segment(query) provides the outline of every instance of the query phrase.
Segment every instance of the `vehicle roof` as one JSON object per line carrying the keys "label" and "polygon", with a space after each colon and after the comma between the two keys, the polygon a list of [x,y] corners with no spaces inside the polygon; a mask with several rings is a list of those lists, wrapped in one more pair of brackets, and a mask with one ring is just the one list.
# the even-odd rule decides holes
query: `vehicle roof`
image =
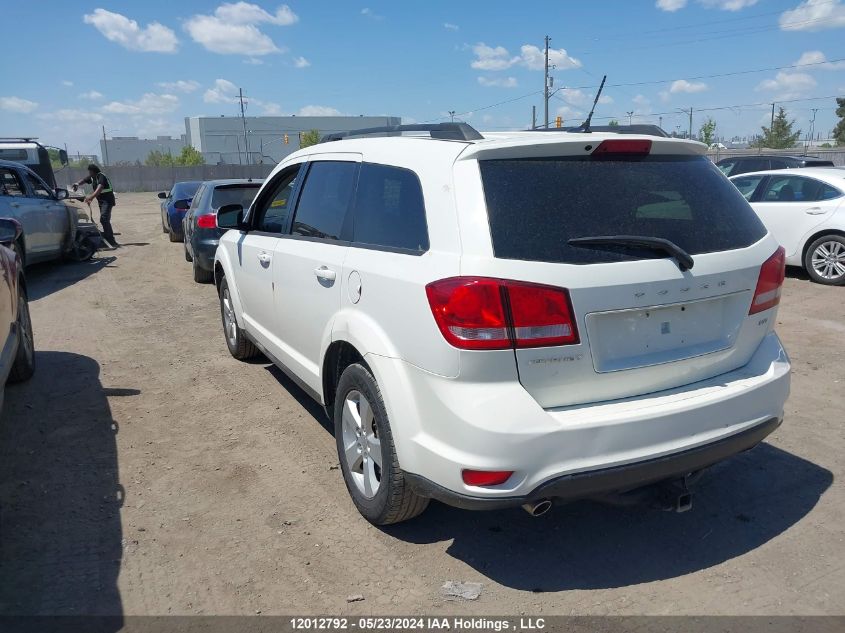
{"label": "vehicle roof", "polygon": [[[387,164],[401,162],[401,152],[406,151],[412,154],[435,152],[450,155],[454,160],[519,157],[526,156],[581,155],[592,150],[600,142],[611,139],[640,140],[650,140],[653,144],[652,153],[691,155],[703,155],[707,149],[705,145],[696,141],[648,135],[630,134],[621,135],[613,132],[576,133],[567,131],[543,133],[527,130],[487,133],[483,138],[475,140],[455,140],[433,139],[426,135],[383,136],[346,138],[322,143],[300,150],[286,157],[284,164],[299,158],[324,154],[358,153],[377,156],[387,154],[395,157]],[[589,145],[591,150],[584,150]]]}
{"label": "vehicle roof", "polygon": [[223,179],[209,180],[200,183],[209,186],[216,187],[230,185],[246,184],[259,186],[263,183],[263,179]]}
{"label": "vehicle roof", "polygon": [[793,169],[763,170],[735,175],[730,177],[731,180],[739,178],[757,175],[783,175],[812,177],[821,180],[832,183],[836,183],[841,187],[844,183],[840,181],[845,180],[845,167],[807,167],[799,170]]}
{"label": "vehicle roof", "polygon": [[787,159],[801,161],[805,160],[816,161],[830,161],[830,159],[816,156],[803,156],[795,155],[773,154],[744,154],[742,155],[725,157],[719,160],[720,163],[724,161],[741,159],[742,160],[748,159],[771,158]]}

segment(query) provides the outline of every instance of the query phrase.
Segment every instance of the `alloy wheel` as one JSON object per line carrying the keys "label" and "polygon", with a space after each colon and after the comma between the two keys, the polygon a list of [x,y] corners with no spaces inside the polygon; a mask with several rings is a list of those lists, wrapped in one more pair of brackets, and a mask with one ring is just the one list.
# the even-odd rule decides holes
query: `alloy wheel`
{"label": "alloy wheel", "polygon": [[813,252],[811,260],[811,264],[816,273],[821,277],[828,280],[837,280],[845,276],[845,245],[838,241],[831,240],[819,244]]}
{"label": "alloy wheel", "polygon": [[237,326],[228,286],[223,289],[222,296],[224,331],[225,335],[231,346],[235,346],[237,342]]}
{"label": "alloy wheel", "polygon": [[373,410],[369,402],[361,392],[354,390],[348,393],[344,402],[342,418],[343,452],[349,473],[360,493],[368,499],[375,497],[381,485],[382,463],[381,446]]}

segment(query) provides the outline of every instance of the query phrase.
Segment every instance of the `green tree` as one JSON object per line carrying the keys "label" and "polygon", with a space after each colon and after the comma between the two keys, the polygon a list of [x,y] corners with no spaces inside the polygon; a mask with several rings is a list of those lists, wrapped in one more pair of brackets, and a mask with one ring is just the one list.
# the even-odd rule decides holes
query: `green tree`
{"label": "green tree", "polygon": [[615,119],[613,119],[608,122],[608,126],[611,127],[619,127],[619,121]]}
{"label": "green tree", "polygon": [[166,167],[173,166],[175,163],[172,154],[162,152],[157,150],[153,150],[148,155],[145,161],[145,166]]}
{"label": "green tree", "polygon": [[716,122],[712,118],[708,118],[701,127],[699,131],[699,141],[707,145],[709,148],[715,141]]}
{"label": "green tree", "polygon": [[200,151],[191,146],[185,146],[176,160],[176,165],[189,166],[205,165],[205,161],[204,157]]}
{"label": "green tree", "polygon": [[836,114],[840,119],[833,131],[833,135],[837,145],[845,145],[845,98],[836,98],[837,105]]}
{"label": "green tree", "polygon": [[777,115],[771,127],[762,126],[762,136],[751,146],[775,149],[787,149],[793,147],[798,140],[801,134],[801,130],[793,131],[795,120],[789,121],[783,107],[780,107]]}
{"label": "green tree", "polygon": [[320,142],[321,135],[318,129],[313,129],[308,131],[300,133],[300,148],[305,148],[316,144]]}

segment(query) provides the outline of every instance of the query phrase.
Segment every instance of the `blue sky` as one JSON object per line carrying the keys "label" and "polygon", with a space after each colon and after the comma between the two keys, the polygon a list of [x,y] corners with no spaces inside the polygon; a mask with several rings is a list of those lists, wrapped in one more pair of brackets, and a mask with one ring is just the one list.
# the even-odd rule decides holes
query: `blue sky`
{"label": "blue sky", "polygon": [[[565,88],[553,96],[549,110],[571,124],[581,121],[604,72],[610,85],[595,116],[637,121],[662,122],[666,129],[687,128],[687,118],[679,109],[693,107],[695,130],[710,115],[717,122],[719,135],[754,134],[769,119],[770,105],[753,105],[781,101],[805,132],[817,107],[816,130],[825,134],[836,124],[834,99],[806,100],[812,97],[845,96],[845,60],[845,38],[845,0],[611,0],[528,2],[429,0],[424,3],[375,1],[208,2],[198,1],[92,2],[44,0],[3,4],[5,80],[0,88],[0,136],[31,134],[75,152],[95,153],[103,124],[110,136],[183,134],[185,115],[236,115],[238,86],[249,97],[248,114],[390,114],[411,121],[447,120],[450,109],[480,129],[520,128],[529,124],[532,104],[542,117],[542,50],[544,34],[552,37],[555,88]],[[797,65],[801,66],[718,77],[714,75]]]}

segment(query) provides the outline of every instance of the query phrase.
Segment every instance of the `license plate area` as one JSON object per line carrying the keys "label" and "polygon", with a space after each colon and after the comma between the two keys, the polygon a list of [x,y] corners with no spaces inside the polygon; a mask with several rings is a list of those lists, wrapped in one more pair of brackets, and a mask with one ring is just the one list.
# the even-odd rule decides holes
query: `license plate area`
{"label": "license plate area", "polygon": [[727,349],[733,346],[747,310],[747,293],[741,292],[717,297],[682,303],[613,311],[590,313],[585,317],[595,372],[602,373],[627,370],[678,361]]}

